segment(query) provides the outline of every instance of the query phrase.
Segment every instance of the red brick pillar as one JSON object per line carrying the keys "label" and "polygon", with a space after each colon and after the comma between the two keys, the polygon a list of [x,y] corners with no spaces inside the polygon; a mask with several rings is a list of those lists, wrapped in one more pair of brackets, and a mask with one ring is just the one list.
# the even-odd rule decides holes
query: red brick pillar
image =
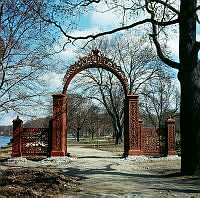
{"label": "red brick pillar", "polygon": [[18,115],[17,117],[14,121],[13,119],[13,133],[12,146],[12,150],[11,157],[18,157],[22,156],[21,147],[21,134],[23,130],[23,121],[19,119]]}
{"label": "red brick pillar", "polygon": [[167,155],[176,155],[176,148],[175,133],[175,120],[171,118],[170,117],[167,121],[167,146],[168,150],[167,151]]}
{"label": "red brick pillar", "polygon": [[66,95],[62,94],[57,94],[53,95],[53,114],[52,133],[52,145],[51,156],[65,156],[66,150]]}
{"label": "red brick pillar", "polygon": [[140,146],[141,154],[143,154],[144,149],[144,145],[143,138],[144,140],[143,136],[144,136],[142,128],[143,124],[143,120],[139,119],[139,129],[140,133],[139,131],[140,139]]}
{"label": "red brick pillar", "polygon": [[51,156],[52,146],[52,141],[53,127],[53,119],[50,119],[49,122],[49,129],[48,144],[48,154],[46,155]]}
{"label": "red brick pillar", "polygon": [[125,101],[125,118],[124,143],[124,152],[125,156],[132,155],[140,155],[141,153],[140,137],[139,122],[139,116],[138,97],[140,96],[136,95],[127,95]]}

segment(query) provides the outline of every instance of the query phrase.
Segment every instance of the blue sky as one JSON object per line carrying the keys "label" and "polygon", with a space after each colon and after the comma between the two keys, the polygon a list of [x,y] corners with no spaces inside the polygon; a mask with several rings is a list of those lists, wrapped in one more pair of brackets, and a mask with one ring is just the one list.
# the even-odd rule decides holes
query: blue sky
{"label": "blue sky", "polygon": [[[122,20],[121,15],[115,15],[117,14],[112,11],[101,13],[103,12],[98,12],[91,11],[91,12],[86,14],[80,18],[79,27],[79,29],[73,32],[73,36],[76,35],[86,35],[98,32],[104,30],[110,30],[116,27],[120,19],[121,20]],[[45,80],[49,83],[49,86],[52,90],[52,92],[57,91],[61,88],[62,90],[62,79],[65,73],[65,70],[62,75],[52,71],[48,74],[42,78]],[[77,48],[77,46],[81,46],[82,41],[77,41],[75,46],[71,45],[67,46],[66,50],[60,54],[60,56],[69,60],[75,60],[75,52]],[[178,61],[178,34],[173,33],[170,38],[171,38],[168,42],[168,44],[172,53],[174,59]],[[8,125],[12,124],[12,120],[17,116],[14,112],[9,114],[0,114],[0,125]],[[106,9],[105,5],[98,4],[98,8],[100,11],[104,11]],[[197,39],[200,40],[200,25],[198,25],[197,30]],[[26,121],[28,119],[26,116],[26,118],[22,116],[22,120]],[[62,38],[61,36],[61,42],[65,41],[64,35]],[[48,97],[50,99],[51,97],[52,96]],[[56,84],[57,86],[54,85]]]}

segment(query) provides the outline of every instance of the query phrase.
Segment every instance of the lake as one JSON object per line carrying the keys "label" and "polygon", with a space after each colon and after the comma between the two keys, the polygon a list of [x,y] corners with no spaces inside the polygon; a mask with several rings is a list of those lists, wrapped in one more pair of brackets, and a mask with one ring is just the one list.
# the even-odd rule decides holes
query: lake
{"label": "lake", "polygon": [[4,145],[6,145],[10,142],[11,136],[0,136],[0,147]]}

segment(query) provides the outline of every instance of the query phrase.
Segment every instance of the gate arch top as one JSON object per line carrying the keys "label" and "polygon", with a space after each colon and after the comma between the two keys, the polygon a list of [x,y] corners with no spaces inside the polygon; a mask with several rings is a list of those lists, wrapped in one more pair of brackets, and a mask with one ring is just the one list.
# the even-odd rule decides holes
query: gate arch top
{"label": "gate arch top", "polygon": [[124,72],[121,69],[121,67],[117,66],[112,60],[104,56],[98,54],[100,53],[98,49],[94,49],[93,51],[92,49],[92,54],[79,59],[79,61],[74,64],[70,66],[66,73],[64,77],[64,83],[63,94],[66,94],[66,92],[71,81],[76,74],[86,69],[91,68],[102,68],[113,73],[120,81],[123,87],[123,88],[125,95],[125,97],[128,93],[128,81],[126,77]]}

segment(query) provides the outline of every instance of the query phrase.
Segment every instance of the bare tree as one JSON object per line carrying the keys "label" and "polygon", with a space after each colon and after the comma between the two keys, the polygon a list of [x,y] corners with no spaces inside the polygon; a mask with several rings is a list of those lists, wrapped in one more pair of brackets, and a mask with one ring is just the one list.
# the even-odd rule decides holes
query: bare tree
{"label": "bare tree", "polygon": [[[85,48],[85,53],[96,47],[100,49],[103,54],[108,54],[117,64],[123,70],[129,81],[129,94],[138,93],[143,85],[150,79],[155,77],[156,72],[159,68],[158,61],[155,55],[148,45],[146,40],[144,38],[138,39],[133,33],[129,32],[110,40],[108,38],[100,39],[92,43]],[[79,87],[86,85],[86,88],[83,88],[83,92],[90,98],[95,99],[101,103],[104,107],[110,116],[113,124],[114,132],[113,136],[115,139],[115,143],[117,144],[121,142],[124,128],[124,93],[122,87],[120,83],[112,73],[105,71],[107,70],[97,69],[98,70],[92,69],[94,70],[89,70],[83,73],[79,79],[78,86]],[[129,42],[127,39],[127,35],[129,35]]]}
{"label": "bare tree", "polygon": [[79,74],[76,78],[75,84],[73,84],[73,90],[80,88],[81,88],[81,92],[85,97],[89,99],[96,100],[96,103],[99,103],[99,106],[106,109],[107,113],[110,115],[112,122],[113,127],[115,132],[113,136],[116,138],[116,143],[118,143],[119,139],[120,138],[121,138],[123,127],[123,102],[124,94],[120,85],[118,81],[113,81],[114,77],[111,73],[106,72],[105,70],[99,69],[94,69],[90,70],[87,70]]}
{"label": "bare tree", "polygon": [[31,2],[17,0],[11,1],[2,1],[0,4],[1,5],[0,14],[0,112],[11,112],[15,111],[19,114],[32,115],[36,115],[34,111],[37,111],[39,106],[45,109],[45,101],[41,99],[48,91],[45,86],[42,77],[52,64],[51,60],[49,58],[52,52],[51,47],[53,43],[53,37],[50,37],[48,33],[49,31],[47,22],[42,21],[34,11],[34,4]]}
{"label": "bare tree", "polygon": [[78,143],[80,139],[80,134],[81,130],[85,127],[83,126],[86,125],[87,119],[89,115],[88,113],[90,108],[89,109],[88,99],[78,94],[69,94],[69,103],[68,107],[69,123],[69,130],[70,128],[72,135],[75,131],[75,134],[74,135],[76,136]]}
{"label": "bare tree", "polygon": [[173,117],[178,113],[179,109],[180,98],[180,94],[175,85],[172,81],[173,79],[169,74],[161,70],[160,69],[156,79],[150,79],[145,85],[143,89],[141,107],[141,111],[143,116],[147,116],[148,119],[154,127],[159,127],[160,130],[164,127],[166,119],[170,117]]}
{"label": "bare tree", "polygon": [[102,137],[107,137],[105,136],[112,137],[114,133],[114,131],[111,118],[110,117],[106,111],[102,109],[101,111],[102,112],[98,114],[98,118],[99,122],[98,120],[99,124],[98,123],[99,131],[99,135]]}
{"label": "bare tree", "polygon": [[85,128],[88,133],[91,134],[91,138],[94,139],[94,136],[97,135],[98,131],[99,133],[99,123],[100,125],[99,121],[100,123],[99,114],[99,108],[95,105],[91,105],[91,106],[88,111],[88,117],[86,125],[86,128]]}

